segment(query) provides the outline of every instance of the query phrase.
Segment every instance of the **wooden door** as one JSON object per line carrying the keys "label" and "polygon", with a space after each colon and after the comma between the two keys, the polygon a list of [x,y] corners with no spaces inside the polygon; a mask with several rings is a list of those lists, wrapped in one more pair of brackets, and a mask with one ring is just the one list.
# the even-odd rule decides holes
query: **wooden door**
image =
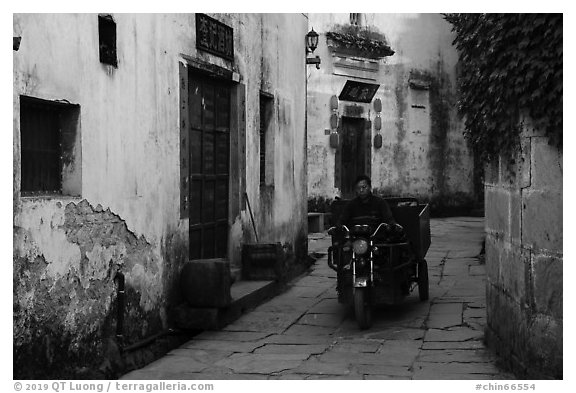
{"label": "wooden door", "polygon": [[366,153],[364,133],[364,119],[342,117],[341,167],[341,194],[344,199],[349,199],[355,196],[353,183],[357,176],[366,173]]}
{"label": "wooden door", "polygon": [[190,141],[189,202],[189,229],[190,259],[226,258],[227,254],[228,244],[229,169],[230,159],[230,87],[223,82],[191,73],[189,79]]}

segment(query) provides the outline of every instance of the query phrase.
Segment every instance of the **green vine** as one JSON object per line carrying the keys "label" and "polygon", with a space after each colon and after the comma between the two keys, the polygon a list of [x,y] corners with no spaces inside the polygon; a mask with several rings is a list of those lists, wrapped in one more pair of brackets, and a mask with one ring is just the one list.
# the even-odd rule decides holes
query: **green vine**
{"label": "green vine", "polygon": [[458,85],[460,93],[459,110],[465,117],[465,135],[480,159],[489,160],[500,154],[510,154],[519,146],[521,113],[527,113],[537,128],[545,131],[551,144],[561,148],[562,144],[563,62],[563,14],[445,14],[444,18],[451,24],[456,36],[454,42],[459,53]]}

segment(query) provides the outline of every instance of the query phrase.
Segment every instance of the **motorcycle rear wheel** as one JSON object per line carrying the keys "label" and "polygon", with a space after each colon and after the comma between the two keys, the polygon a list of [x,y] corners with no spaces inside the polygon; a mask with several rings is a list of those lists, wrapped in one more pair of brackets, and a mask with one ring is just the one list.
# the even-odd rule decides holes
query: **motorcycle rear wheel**
{"label": "motorcycle rear wheel", "polygon": [[367,329],[371,327],[372,323],[372,311],[370,303],[368,297],[367,288],[355,288],[354,295],[354,309],[355,317],[360,329]]}

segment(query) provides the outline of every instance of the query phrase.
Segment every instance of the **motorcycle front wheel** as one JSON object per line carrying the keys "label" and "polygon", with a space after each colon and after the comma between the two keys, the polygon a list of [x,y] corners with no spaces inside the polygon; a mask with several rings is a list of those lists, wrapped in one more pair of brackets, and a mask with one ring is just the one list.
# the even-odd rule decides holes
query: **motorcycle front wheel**
{"label": "motorcycle front wheel", "polygon": [[371,327],[372,323],[372,311],[370,303],[368,297],[368,288],[355,288],[354,293],[354,311],[356,320],[358,324],[361,329],[367,329]]}

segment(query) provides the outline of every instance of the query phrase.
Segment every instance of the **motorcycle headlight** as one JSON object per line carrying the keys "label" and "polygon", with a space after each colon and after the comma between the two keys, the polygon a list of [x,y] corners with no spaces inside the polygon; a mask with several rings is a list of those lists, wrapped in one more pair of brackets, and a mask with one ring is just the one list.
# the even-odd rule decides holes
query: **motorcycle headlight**
{"label": "motorcycle headlight", "polygon": [[362,255],[365,254],[368,250],[368,243],[366,240],[362,239],[358,239],[353,242],[353,249],[354,253],[358,255]]}

